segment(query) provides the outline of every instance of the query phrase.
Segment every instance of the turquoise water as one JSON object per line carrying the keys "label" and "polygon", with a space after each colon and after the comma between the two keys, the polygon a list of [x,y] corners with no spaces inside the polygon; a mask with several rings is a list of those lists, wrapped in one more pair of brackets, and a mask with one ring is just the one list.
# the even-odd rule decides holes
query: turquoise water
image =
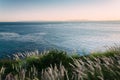
{"label": "turquoise water", "polygon": [[119,44],[120,40],[120,22],[118,21],[116,22],[40,22],[32,23],[34,22],[28,23],[24,22],[2,23],[1,21],[0,26],[0,57],[4,55],[10,55],[14,53],[20,52],[37,50],[41,51],[53,48],[55,48],[69,51],[73,51],[75,50],[81,54],[83,50],[87,52],[95,51],[96,50],[100,50],[104,49],[104,46],[110,46],[115,44],[113,43],[115,43]]}

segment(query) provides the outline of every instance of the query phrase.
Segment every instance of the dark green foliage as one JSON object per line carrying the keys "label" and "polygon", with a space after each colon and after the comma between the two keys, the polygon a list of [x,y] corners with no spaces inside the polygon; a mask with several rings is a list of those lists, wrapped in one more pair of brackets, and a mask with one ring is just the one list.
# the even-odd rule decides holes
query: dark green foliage
{"label": "dark green foliage", "polygon": [[[104,52],[95,52],[91,54],[82,56],[76,54],[74,55],[68,55],[68,53],[64,51],[56,50],[51,50],[42,54],[28,56],[22,59],[18,58],[15,60],[0,60],[0,69],[2,66],[6,68],[6,69],[2,78],[4,79],[7,74],[11,72],[14,76],[15,75],[19,74],[22,69],[25,69],[26,71],[26,78],[30,78],[32,79],[36,78],[33,76],[35,76],[40,79],[41,79],[42,73],[42,71],[49,71],[49,68],[57,71],[55,67],[59,70],[63,69],[65,71],[67,71],[63,78],[67,80],[68,80],[67,78],[68,76],[70,80],[105,80],[119,80],[120,78],[120,48],[117,48],[113,47],[115,48],[110,48],[110,49]],[[35,69],[35,71],[38,71],[36,74],[33,69]],[[64,66],[65,70],[63,68],[60,67],[63,66]],[[35,74],[33,75],[34,72]],[[52,65],[52,69],[51,67]],[[60,73],[59,71],[58,73]],[[78,79],[79,78],[81,79]]]}
{"label": "dark green foliage", "polygon": [[50,50],[49,53],[43,55],[38,57],[37,59],[36,56],[30,57],[27,58],[22,61],[25,62],[26,62],[26,66],[30,68],[31,67],[34,65],[40,72],[41,70],[46,68],[49,67],[51,66],[49,65],[54,65],[52,66],[57,65],[58,67],[61,62],[65,67],[66,68],[68,68],[70,62],[72,62],[72,60],[67,54],[65,51],[54,50]]}

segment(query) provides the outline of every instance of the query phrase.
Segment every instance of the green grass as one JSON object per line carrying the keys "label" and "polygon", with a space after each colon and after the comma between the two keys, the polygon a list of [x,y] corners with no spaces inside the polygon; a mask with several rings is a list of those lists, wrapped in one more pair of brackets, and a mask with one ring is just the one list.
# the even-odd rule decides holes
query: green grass
{"label": "green grass", "polygon": [[13,59],[11,60],[8,59],[4,60],[0,60],[0,80],[9,80],[13,78],[16,80],[119,80],[120,78],[120,47],[118,46],[114,46],[116,47],[109,47],[106,51],[102,52],[97,52],[91,53],[87,55],[81,56],[77,54],[69,55],[70,54],[64,51],[56,50],[44,51],[43,53],[39,53],[38,51],[24,53],[14,54]]}

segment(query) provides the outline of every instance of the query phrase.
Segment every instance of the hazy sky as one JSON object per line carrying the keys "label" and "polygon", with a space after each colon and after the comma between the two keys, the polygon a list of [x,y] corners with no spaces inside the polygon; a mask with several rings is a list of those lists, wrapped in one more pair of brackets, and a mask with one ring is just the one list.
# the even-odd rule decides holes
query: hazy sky
{"label": "hazy sky", "polygon": [[0,21],[57,21],[55,20],[59,21],[74,20],[120,20],[120,0],[0,0]]}

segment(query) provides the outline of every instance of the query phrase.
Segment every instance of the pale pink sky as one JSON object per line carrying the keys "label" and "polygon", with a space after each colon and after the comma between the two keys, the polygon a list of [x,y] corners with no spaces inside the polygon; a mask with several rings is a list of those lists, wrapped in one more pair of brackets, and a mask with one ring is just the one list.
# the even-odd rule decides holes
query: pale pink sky
{"label": "pale pink sky", "polygon": [[[23,7],[19,7],[16,5],[12,7],[11,6],[9,10],[9,5],[6,9],[6,6],[2,5],[0,7],[0,21],[59,21],[76,20],[120,20],[120,0],[107,0],[100,2],[100,0],[97,2],[99,3],[93,3],[89,4],[87,3],[83,3],[83,5],[81,4],[75,4],[77,3],[66,5],[68,4],[61,6],[63,5],[58,5],[58,6],[54,4],[47,6],[49,7],[43,6],[38,6],[40,5],[34,6],[31,4],[27,5],[26,5]],[[31,5],[33,6],[31,7],[30,7]]]}

